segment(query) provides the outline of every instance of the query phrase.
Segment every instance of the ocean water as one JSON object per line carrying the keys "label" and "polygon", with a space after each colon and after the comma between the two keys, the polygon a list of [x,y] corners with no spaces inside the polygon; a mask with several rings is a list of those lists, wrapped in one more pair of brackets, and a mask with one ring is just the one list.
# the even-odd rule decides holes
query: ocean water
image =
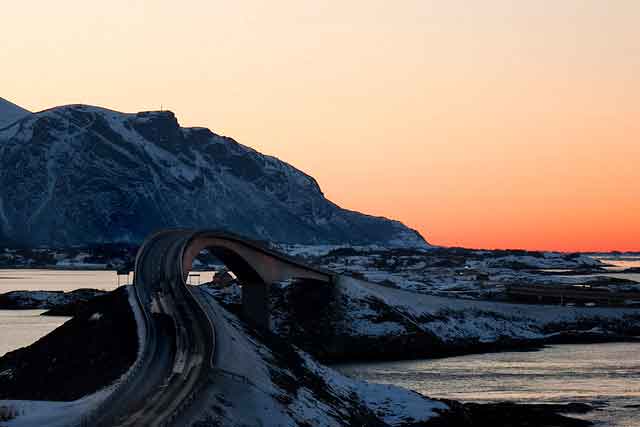
{"label": "ocean water", "polygon": [[[64,270],[42,269],[0,269],[0,294],[16,290],[27,290],[70,291],[81,288],[92,288],[104,290],[115,290],[118,286],[118,278],[115,271],[95,270]],[[214,271],[195,271],[190,274],[190,282],[194,284],[209,282],[215,273]],[[120,276],[120,285],[133,282],[133,272],[127,276]]]}
{"label": "ocean water", "polygon": [[610,267],[613,270],[621,270],[621,269],[637,267],[640,268],[640,255],[625,255],[627,256],[615,257],[598,257],[596,258],[608,264],[612,264],[614,266]]}
{"label": "ocean water", "polygon": [[432,397],[478,402],[497,402],[501,401],[554,403],[583,402],[596,405],[598,409],[592,413],[575,416],[595,421],[596,425],[622,427],[640,427],[640,343],[608,343],[583,345],[559,345],[532,352],[509,352],[462,356],[441,359],[340,365],[333,366],[348,376],[374,382],[398,385]]}
{"label": "ocean water", "polygon": [[40,316],[45,310],[0,310],[0,357],[8,352],[31,344],[61,325],[69,319],[68,317]]}
{"label": "ocean water", "polygon": [[[432,397],[474,402],[497,402],[501,401],[554,403],[583,402],[595,405],[598,409],[588,414],[573,416],[593,421],[600,426],[625,427],[640,427],[640,343],[609,343],[605,344],[563,345],[551,346],[534,352],[514,352],[494,353],[428,360],[341,365],[333,366],[348,376],[374,382],[392,384],[408,388]],[[640,281],[640,274],[622,274],[615,272],[625,268],[640,267],[640,256],[627,256],[623,259],[607,258],[602,260],[612,265],[610,273],[597,274]]]}
{"label": "ocean water", "polygon": [[[0,294],[17,290],[27,290],[70,291],[81,288],[93,288],[105,290],[112,290],[118,287],[116,272],[110,271],[31,269],[0,269]],[[45,310],[0,310],[0,357],[8,352],[31,344],[64,323],[68,318],[64,317],[40,316]],[[215,272],[211,271],[192,272],[188,282],[195,284],[204,283],[211,280]],[[132,273],[128,278],[121,277],[121,285],[132,281]]]}
{"label": "ocean water", "polygon": [[[28,290],[69,291],[80,288],[94,288],[106,290],[111,290],[117,288],[116,273],[111,271],[90,271],[82,270],[72,271],[37,269],[0,269],[0,294],[16,290]],[[0,310],[0,356],[8,352],[31,344],[61,325],[68,319],[67,317],[39,316],[46,310]]]}
{"label": "ocean water", "polygon": [[[640,343],[612,343],[606,344],[552,346],[536,352],[510,352],[473,355],[441,359],[343,365],[335,366],[346,375],[370,381],[400,385],[433,397],[448,398],[465,401],[487,402],[506,401],[529,402],[585,402],[597,405],[598,409],[590,414],[577,416],[596,421],[599,426],[640,427]],[[88,287],[109,290],[117,288],[116,273],[111,271],[16,270],[0,270],[0,293],[16,290],[70,290]],[[42,310],[0,310],[0,354],[31,344],[65,322],[68,318],[41,316]],[[191,278],[193,283],[209,281],[214,272],[197,272],[200,276]],[[640,266],[640,258],[625,261],[625,266]]]}
{"label": "ocean water", "polygon": [[[3,293],[15,290],[26,290],[69,291],[81,288],[92,288],[106,290],[113,290],[118,286],[116,271],[68,270],[34,269],[0,269],[0,293]],[[121,284],[127,281],[125,277],[121,277]]]}
{"label": "ocean water", "polygon": [[600,260],[608,264],[612,264],[612,267],[608,267],[609,272],[603,275],[612,277],[632,280],[640,282],[640,273],[618,273],[618,271],[628,268],[640,268],[640,256],[634,255],[628,255],[623,257],[599,257]]}

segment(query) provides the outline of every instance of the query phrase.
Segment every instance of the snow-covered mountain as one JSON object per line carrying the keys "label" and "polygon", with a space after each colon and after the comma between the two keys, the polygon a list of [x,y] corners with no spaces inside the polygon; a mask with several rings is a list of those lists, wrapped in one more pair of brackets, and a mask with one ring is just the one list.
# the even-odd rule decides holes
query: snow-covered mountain
{"label": "snow-covered mountain", "polygon": [[169,227],[220,228],[254,238],[280,242],[314,244],[371,244],[422,247],[428,245],[420,235],[399,222],[342,209],[326,199],[314,179],[286,163],[203,128],[181,128],[173,113],[167,111],[127,114],[85,105],[71,105],[51,109],[30,115],[0,131],[0,240],[29,245],[69,245],[105,242],[140,242],[153,230]]}
{"label": "snow-covered mountain", "polygon": [[22,108],[0,97],[0,129],[11,124],[20,119],[32,113],[27,110]]}

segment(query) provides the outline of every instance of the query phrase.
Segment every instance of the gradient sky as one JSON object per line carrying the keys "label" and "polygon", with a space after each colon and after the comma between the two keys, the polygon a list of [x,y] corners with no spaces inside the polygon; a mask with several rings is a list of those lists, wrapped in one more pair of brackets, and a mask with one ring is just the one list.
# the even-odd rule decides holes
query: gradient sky
{"label": "gradient sky", "polygon": [[0,95],[33,111],[68,103],[87,103],[129,112],[164,107],[175,112],[183,125],[201,125],[289,162],[317,178],[327,196],[344,207],[396,218],[421,231],[431,243],[446,245],[572,250],[640,250],[640,0],[435,1],[421,0],[280,1],[112,0],[108,2],[24,0],[3,5],[0,29]]}

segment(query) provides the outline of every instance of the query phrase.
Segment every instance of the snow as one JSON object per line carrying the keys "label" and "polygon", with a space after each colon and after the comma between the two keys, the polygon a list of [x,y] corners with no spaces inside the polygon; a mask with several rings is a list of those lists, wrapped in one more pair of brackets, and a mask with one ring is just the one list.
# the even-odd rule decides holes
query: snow
{"label": "snow", "polygon": [[[328,201],[313,178],[283,161],[262,154],[231,139],[202,129],[181,128],[171,112],[123,113],[85,105],[68,105],[39,112],[13,126],[0,130],[0,161],[10,162],[17,167],[7,169],[0,179],[0,187],[5,188],[0,200],[0,224],[2,233],[16,242],[32,245],[66,246],[115,241],[140,242],[154,229],[166,227],[218,228],[241,234],[253,239],[298,243],[353,242],[428,247],[419,236],[398,222],[345,210]],[[53,224],[78,224],[61,230]],[[23,184],[19,190],[10,186],[18,180]],[[39,129],[38,136],[34,136],[33,129]]]}
{"label": "snow", "polygon": [[132,285],[127,285],[126,288],[128,292],[128,300],[134,314],[137,326],[138,350],[135,365],[124,375],[127,377],[131,375],[135,366],[139,363],[145,349],[146,343],[145,339],[147,335],[147,330],[145,325],[144,314],[139,306],[135,289]]}
{"label": "snow", "polygon": [[275,249],[285,253],[293,257],[300,257],[304,258],[325,256],[330,252],[339,249],[352,249],[366,254],[371,252],[388,250],[394,248],[403,247],[407,246],[419,252],[428,250],[429,244],[424,247],[417,247],[406,244],[406,241],[395,240],[385,245],[376,244],[366,245],[360,245],[338,244],[334,245],[328,244],[311,245],[278,243],[272,245]]}
{"label": "snow", "polygon": [[350,309],[343,327],[355,335],[379,335],[378,325],[371,321],[372,311],[366,302],[374,300],[381,301],[409,324],[435,335],[446,342],[465,340],[484,342],[493,342],[505,337],[520,339],[539,339],[552,335],[544,329],[551,325],[564,323],[573,324],[587,320],[600,320],[621,321],[638,315],[638,311],[633,309],[516,304],[497,302],[459,299],[433,296],[386,287],[341,275],[338,284],[340,291],[349,298]]}
{"label": "snow", "polygon": [[468,261],[467,266],[474,268],[503,268],[513,263],[521,264],[522,266],[533,269],[560,269],[582,267],[596,267],[604,265],[601,261],[587,255],[577,254],[573,257],[569,257],[565,254],[556,252],[542,252],[542,256],[520,255],[510,255],[499,257],[488,258],[478,261]]}
{"label": "snow", "polygon": [[56,267],[65,268],[89,269],[100,269],[98,270],[106,269],[107,264],[101,263],[88,263],[81,261],[70,259],[63,259],[56,262]]}
{"label": "snow", "polygon": [[[320,266],[336,273],[349,275],[369,281],[418,293],[469,299],[505,299],[505,286],[524,285],[571,285],[589,280],[589,276],[554,275],[550,273],[565,271],[570,272],[593,269],[600,270],[604,264],[588,255],[552,252],[498,251],[438,248],[421,250],[375,246],[327,246],[277,245],[278,249],[292,256],[303,258],[308,264]],[[626,277],[633,280],[633,275]]]}
{"label": "snow", "polygon": [[349,378],[332,369],[322,365],[313,360],[309,355],[302,353],[304,360],[307,367],[317,375],[321,376],[333,391],[343,394],[355,393],[367,408],[373,409],[376,414],[382,416],[384,422],[392,426],[413,422],[425,421],[437,414],[437,410],[446,411],[449,407],[441,402],[428,399],[418,393],[397,386],[365,382]]}
{"label": "snow", "polygon": [[[90,419],[90,415],[108,401],[110,396],[118,392],[119,386],[125,382],[136,372],[144,344],[145,331],[141,313],[136,302],[133,287],[127,287],[129,295],[129,302],[132,308],[138,327],[138,334],[139,344],[137,361],[121,377],[107,387],[92,394],[70,402],[19,400],[0,400],[0,406],[12,407],[19,415],[15,419],[5,422],[2,426],[11,427],[60,427],[81,426]],[[96,321],[102,317],[102,313],[94,313],[89,320]]]}
{"label": "snow", "polygon": [[[269,425],[288,426],[334,426],[345,425],[357,408],[368,411],[392,427],[409,422],[424,422],[436,416],[439,410],[445,411],[449,408],[441,402],[430,399],[412,391],[389,385],[371,384],[348,378],[328,367],[319,364],[303,351],[291,350],[295,355],[284,356],[280,353],[275,353],[266,345],[248,333],[241,322],[232,314],[220,307],[210,295],[211,290],[204,287],[198,287],[196,294],[212,319],[216,329],[216,367],[214,377],[207,392],[208,414],[222,426],[251,425],[264,425],[266,419]],[[195,414],[191,421],[202,421],[206,414]]]}
{"label": "snow", "polygon": [[38,401],[26,400],[0,400],[0,406],[6,406],[14,409],[19,415],[15,419],[3,422],[3,426],[10,427],[67,427],[81,425],[85,415],[94,408],[96,408],[112,391],[109,387],[96,393],[71,402]]}
{"label": "snow", "polygon": [[334,370],[316,362],[307,354],[300,352],[308,369],[323,379],[331,392],[341,396],[351,396],[355,394],[362,404],[380,417],[386,423],[391,426],[415,422],[423,422],[437,415],[437,410],[445,411],[449,407],[441,402],[431,400],[415,392],[395,386],[369,383],[348,378]]}

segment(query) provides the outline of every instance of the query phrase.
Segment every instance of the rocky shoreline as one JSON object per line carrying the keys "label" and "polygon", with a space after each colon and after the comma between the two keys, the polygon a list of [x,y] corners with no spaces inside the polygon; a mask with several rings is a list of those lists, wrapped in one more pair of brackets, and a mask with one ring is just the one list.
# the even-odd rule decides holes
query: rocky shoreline
{"label": "rocky shoreline", "polygon": [[135,360],[138,346],[137,327],[128,302],[128,293],[124,287],[97,297],[81,305],[74,317],[30,346],[10,352],[0,358],[0,399],[46,400],[61,401],[73,400],[104,387],[117,379]]}
{"label": "rocky shoreline", "polygon": [[[91,300],[69,321],[31,346],[11,352],[0,358],[0,399],[15,399],[69,401],[97,391],[109,385],[125,372],[135,359],[137,348],[136,328],[133,314],[130,308],[126,288],[122,288]],[[479,404],[440,400],[449,410],[439,412],[440,416],[416,422],[410,420],[392,425],[407,427],[443,427],[447,426],[474,427],[531,426],[546,427],[577,427],[590,426],[590,422],[572,418],[566,413],[583,413],[593,409],[589,405],[577,404],[560,405],[500,403]],[[263,345],[292,372],[308,369],[303,366],[296,368],[298,363],[305,363],[287,341],[273,333],[263,334],[245,326],[243,330],[250,340]],[[379,426],[388,425],[359,403],[351,409],[356,410],[355,417],[364,425]],[[85,345],[79,347],[70,344],[81,340]],[[303,382],[298,387],[311,379],[307,373]],[[354,405],[343,400],[340,405]]]}
{"label": "rocky shoreline", "polygon": [[[587,344],[622,341],[637,342],[640,335],[640,311],[630,308],[584,307],[519,304],[508,303],[496,297],[490,287],[517,278],[537,282],[550,274],[569,277],[579,272],[603,273],[601,265],[588,265],[579,256],[503,252],[486,254],[464,250],[433,250],[432,254],[417,254],[411,251],[397,251],[392,254],[393,263],[384,262],[384,254],[339,249],[322,262],[348,255],[343,267],[352,268],[355,277],[361,268],[372,274],[377,284],[350,278],[332,287],[295,281],[276,284],[270,290],[272,333],[264,334],[242,325],[241,337],[273,354],[282,366],[273,366],[265,359],[275,385],[290,389],[291,395],[278,397],[285,402],[296,402],[299,387],[310,390],[338,410],[351,413],[348,424],[379,426],[388,425],[377,413],[383,407],[387,415],[407,410],[407,405],[393,406],[403,402],[416,402],[405,390],[392,392],[393,404],[344,398],[352,391],[380,396],[381,389],[348,380],[341,396],[330,396],[326,389],[334,378],[334,371],[309,360],[314,359],[327,364],[365,361],[437,358],[479,353],[510,351],[536,351],[550,344]],[[134,360],[137,347],[136,330],[125,287],[112,292],[85,289],[68,292],[15,291],[0,295],[0,309],[46,309],[45,315],[70,316],[71,320],[31,346],[11,352],[0,358],[0,399],[69,401],[103,389],[125,372]],[[441,402],[448,410],[435,409],[436,417],[420,416],[391,424],[404,427],[429,426],[493,427],[538,426],[579,427],[593,425],[589,421],[573,418],[569,414],[582,414],[598,408],[573,402],[568,404],[465,403],[421,397],[425,413],[434,411],[435,402]],[[219,274],[217,282],[203,285],[198,288],[213,298],[233,316],[241,317],[241,286],[229,275]],[[435,272],[434,280],[441,280],[438,271],[444,272],[445,286],[433,293],[419,287],[405,271],[420,279]],[[564,263],[574,263],[570,272],[535,271],[528,268],[535,263],[555,267]],[[478,290],[478,297],[452,298],[460,286]],[[282,382],[284,369],[300,373],[300,377]],[[597,279],[601,285],[627,285],[618,279]],[[497,279],[487,287],[482,275],[485,270]],[[477,271],[468,269],[465,260],[470,258],[481,267]],[[407,289],[386,278],[406,280]],[[322,368],[310,375],[308,363]],[[291,344],[305,352],[303,367],[298,351]],[[87,342],[86,346],[74,345],[77,341]],[[479,298],[487,292],[488,299]]]}
{"label": "rocky shoreline", "polygon": [[[529,338],[504,335],[490,340],[474,337],[445,340],[398,315],[397,310],[381,302],[368,299],[361,301],[345,300],[344,296],[340,297],[341,305],[336,303],[334,294],[326,294],[325,290],[315,288],[316,294],[310,297],[311,305],[322,304],[331,310],[314,310],[306,305],[307,289],[304,298],[299,298],[297,287],[294,285],[285,289],[276,289],[272,298],[277,332],[325,363],[344,363],[362,361],[377,361],[451,357],[470,354],[510,351],[535,351],[552,344],[588,344],[612,342],[640,342],[640,312],[637,318],[610,323],[606,330],[607,320],[594,315],[592,319],[582,319],[579,323],[556,324],[548,326],[544,336]],[[109,294],[109,292],[93,289],[80,289],[69,292],[57,291],[13,291],[0,295],[0,310],[45,309],[44,316],[61,316],[72,317],[82,314],[92,299]],[[337,323],[344,322],[344,311],[362,309],[362,304],[367,304],[367,310],[375,310],[366,315],[372,324],[396,322],[406,328],[402,333],[372,334],[347,332]],[[242,312],[236,283],[228,283],[227,289],[213,288],[207,283],[202,286],[226,308],[238,314]],[[459,317],[460,313],[450,312],[452,318]],[[287,306],[286,313],[278,312]]]}
{"label": "rocky shoreline", "polygon": [[66,316],[71,317],[81,313],[88,302],[94,298],[106,295],[107,291],[85,288],[87,289],[77,289],[69,292],[59,291],[11,291],[0,295],[0,310],[31,310],[35,309],[44,310],[48,310],[42,315],[59,316]]}
{"label": "rocky shoreline", "polygon": [[447,416],[434,420],[434,424],[429,424],[428,427],[443,427],[447,426],[478,427],[585,427],[594,425],[591,421],[574,418],[569,415],[574,414],[583,414],[593,411],[595,407],[582,403],[552,404],[521,404],[510,402],[486,403],[462,403],[446,401],[454,409],[449,419]]}
{"label": "rocky shoreline", "polygon": [[[448,357],[468,354],[507,351],[534,351],[550,344],[588,344],[610,342],[637,342],[640,335],[640,311],[631,309],[607,308],[585,308],[504,303],[483,301],[473,301],[416,294],[372,284],[361,287],[361,282],[356,281],[347,285],[334,288],[295,282],[272,288],[272,328],[277,333],[325,363],[345,363],[357,361],[392,360]],[[241,314],[241,291],[235,283],[207,284],[201,286],[228,309],[236,313]]]}

